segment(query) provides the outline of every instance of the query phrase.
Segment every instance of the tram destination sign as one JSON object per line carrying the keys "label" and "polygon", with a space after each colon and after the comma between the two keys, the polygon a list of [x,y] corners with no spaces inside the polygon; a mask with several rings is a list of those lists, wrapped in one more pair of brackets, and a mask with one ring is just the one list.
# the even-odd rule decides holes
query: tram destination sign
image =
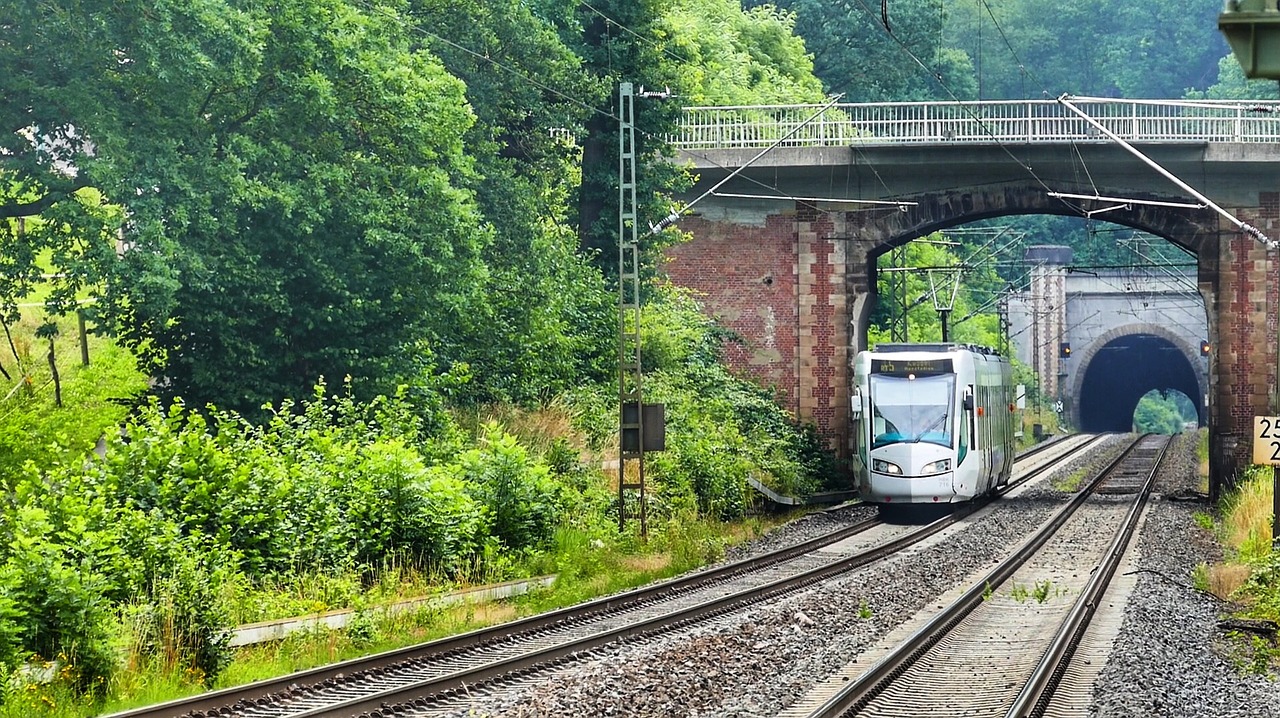
{"label": "tram destination sign", "polygon": [[895,359],[871,359],[871,372],[877,374],[884,374],[900,376],[915,375],[929,375],[953,373],[953,363],[951,358],[943,358],[939,359],[913,359],[909,360]]}
{"label": "tram destination sign", "polygon": [[1252,463],[1258,465],[1280,466],[1280,416],[1254,416]]}

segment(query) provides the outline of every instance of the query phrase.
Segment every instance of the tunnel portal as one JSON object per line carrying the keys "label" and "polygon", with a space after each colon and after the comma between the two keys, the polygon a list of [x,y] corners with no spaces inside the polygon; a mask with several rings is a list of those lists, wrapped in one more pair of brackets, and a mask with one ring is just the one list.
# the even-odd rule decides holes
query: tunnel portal
{"label": "tunnel portal", "polygon": [[1182,351],[1167,339],[1151,334],[1129,334],[1111,340],[1096,351],[1085,368],[1080,390],[1079,403],[1080,430],[1087,432],[1127,432],[1131,430],[1135,408],[1142,397],[1152,390],[1176,390],[1191,398],[1196,405],[1201,424],[1205,424],[1205,408],[1195,369]]}

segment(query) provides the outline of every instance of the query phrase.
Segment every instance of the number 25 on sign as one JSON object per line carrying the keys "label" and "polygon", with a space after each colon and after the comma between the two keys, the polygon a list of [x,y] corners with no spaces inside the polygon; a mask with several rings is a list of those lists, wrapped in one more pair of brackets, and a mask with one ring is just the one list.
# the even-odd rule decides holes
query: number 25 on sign
{"label": "number 25 on sign", "polygon": [[1252,464],[1263,465],[1280,466],[1280,417],[1254,416],[1254,422]]}

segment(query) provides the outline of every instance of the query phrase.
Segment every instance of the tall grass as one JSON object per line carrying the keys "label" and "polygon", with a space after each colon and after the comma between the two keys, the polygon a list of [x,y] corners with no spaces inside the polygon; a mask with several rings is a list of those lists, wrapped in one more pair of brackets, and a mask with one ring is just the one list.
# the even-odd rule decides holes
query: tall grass
{"label": "tall grass", "polygon": [[[526,574],[557,572],[557,583],[511,600],[446,607],[425,607],[415,612],[391,613],[373,610],[361,614],[346,631],[319,630],[295,633],[282,640],[238,649],[233,662],[219,678],[216,687],[232,686],[486,627],[622,591],[673,576],[722,557],[726,548],[760,536],[777,525],[794,518],[796,514],[753,517],[740,522],[725,523],[690,513],[652,527],[650,538],[644,542],[634,533],[609,533],[603,541],[598,534],[565,525],[557,531],[552,548],[526,559],[519,572]],[[77,695],[62,683],[54,682],[7,694],[0,704],[0,718],[25,718],[30,715],[81,718],[179,698],[198,691],[197,682],[158,661],[136,658],[113,678],[108,697],[100,704]],[[397,593],[386,585],[374,586],[352,602],[369,608],[378,599]],[[283,594],[278,607],[300,599],[299,585],[278,585]]]}
{"label": "tall grass", "polygon": [[1265,559],[1271,554],[1273,496],[1272,473],[1270,468],[1254,467],[1245,472],[1240,482],[1224,503],[1221,531],[1223,543],[1243,562],[1256,563]]}
{"label": "tall grass", "polygon": [[1275,561],[1271,550],[1273,497],[1271,471],[1262,467],[1253,467],[1244,473],[1235,488],[1220,505],[1219,518],[1216,523],[1206,516],[1198,516],[1196,521],[1213,529],[1225,552],[1225,561],[1212,565],[1201,565],[1195,572],[1194,579],[1197,586],[1225,600],[1239,600],[1248,605],[1248,612],[1261,616],[1273,616],[1280,607],[1280,585],[1276,581]]}

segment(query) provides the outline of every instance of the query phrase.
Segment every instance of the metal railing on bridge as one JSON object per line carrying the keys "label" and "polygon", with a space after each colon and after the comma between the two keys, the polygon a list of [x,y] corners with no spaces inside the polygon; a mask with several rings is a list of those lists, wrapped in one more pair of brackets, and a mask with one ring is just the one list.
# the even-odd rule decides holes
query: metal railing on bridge
{"label": "metal railing on bridge", "polygon": [[[1109,142],[1103,134],[1055,100],[835,104],[805,125],[824,105],[686,107],[674,145],[684,150],[767,147],[796,130],[781,146],[866,146],[929,143],[1020,143]],[[1280,143],[1280,101],[1181,101],[1072,98],[1071,102],[1116,135],[1130,142],[1209,142]]]}

